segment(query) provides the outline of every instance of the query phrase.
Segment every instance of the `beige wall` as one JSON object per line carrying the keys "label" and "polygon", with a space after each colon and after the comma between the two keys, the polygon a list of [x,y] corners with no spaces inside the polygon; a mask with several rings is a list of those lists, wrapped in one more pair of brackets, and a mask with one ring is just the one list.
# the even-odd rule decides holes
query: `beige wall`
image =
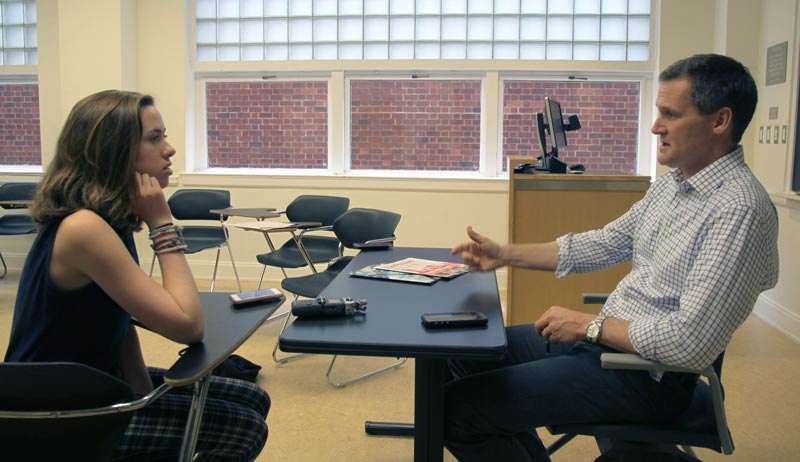
{"label": "beige wall", "polygon": [[[762,4],[761,14],[758,18],[759,44],[758,62],[753,68],[759,87],[759,105],[750,129],[753,139],[754,153],[751,166],[773,197],[778,209],[780,224],[779,239],[781,266],[781,276],[776,288],[761,296],[755,313],[796,339],[800,339],[800,286],[797,281],[800,270],[800,228],[800,196],[784,193],[790,186],[788,175],[794,144],[798,141],[791,127],[795,127],[799,81],[797,56],[798,50],[798,3],[793,0],[764,0]],[[789,42],[786,83],[765,86],[766,51],[768,47],[783,42]],[[789,125],[789,138],[787,144],[758,144],[758,128],[765,125]],[[778,119],[769,119],[770,107],[778,107]]]}
{"label": "beige wall", "polygon": [[[40,82],[43,151],[48,162],[60,125],[75,100],[92,92],[112,87],[133,89],[154,95],[177,151],[176,172],[170,190],[180,187],[230,188],[235,206],[271,206],[282,208],[299,194],[308,193],[344,195],[350,197],[352,206],[383,208],[403,214],[398,231],[398,246],[446,247],[463,239],[465,225],[472,224],[479,230],[504,242],[507,235],[507,184],[503,179],[455,180],[407,180],[395,178],[376,178],[236,176],[221,174],[184,174],[183,166],[192,158],[185,153],[194,149],[193,114],[195,83],[189,67],[193,26],[186,18],[192,0],[80,0],[81,8],[75,8],[76,0],[40,0],[37,4],[39,10]],[[767,110],[772,104],[780,107],[780,123],[794,124],[796,76],[796,1],[785,0],[668,0],[659,2],[660,48],[657,52],[659,70],[675,60],[695,53],[724,52],[741,60],[753,70],[760,84],[761,100],[754,126],[766,123]],[[778,287],[759,300],[758,314],[800,339],[800,287],[792,282],[800,272],[800,247],[792,237],[800,234],[800,203],[780,194],[786,190],[785,166],[794,138],[786,145],[760,145],[753,141],[758,131],[750,129],[743,140],[754,170],[775,196],[781,220],[782,277]],[[261,271],[253,256],[266,248],[261,236],[237,230],[232,233],[232,245],[240,274],[246,279],[256,279]],[[772,87],[762,86],[766,47],[787,39],[790,43],[790,82]],[[11,268],[20,268],[30,239],[25,236],[2,246]],[[213,264],[213,252],[189,256],[198,277],[209,277]],[[144,240],[139,241],[144,267],[149,267],[151,257]],[[221,267],[222,277],[233,277],[224,254]],[[272,270],[267,277],[276,284],[281,274]],[[505,272],[499,272],[500,286],[505,287]],[[0,174],[0,180],[22,177]]]}

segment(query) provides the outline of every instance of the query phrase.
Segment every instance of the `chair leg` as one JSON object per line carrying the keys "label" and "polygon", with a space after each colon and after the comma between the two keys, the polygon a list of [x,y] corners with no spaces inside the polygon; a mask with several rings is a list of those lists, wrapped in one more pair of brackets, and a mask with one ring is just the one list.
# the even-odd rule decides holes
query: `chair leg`
{"label": "chair leg", "polygon": [[[262,265],[262,271],[257,288],[257,290],[260,290],[267,267],[267,265]],[[284,278],[287,278],[288,276],[285,270],[285,268],[280,268],[280,269],[283,274]]]}
{"label": "chair leg", "polygon": [[262,265],[262,270],[260,278],[258,283],[257,290],[260,290],[264,275],[265,275],[266,267],[266,265]]}
{"label": "chair leg", "polygon": [[156,254],[154,253],[152,258],[151,263],[149,274],[150,277],[152,277],[156,260]]}
{"label": "chair leg", "polygon": [[[272,355],[273,361],[279,364],[284,364],[291,361],[303,358],[303,357],[311,355],[310,354],[304,353],[295,354],[281,358],[277,358],[277,353],[279,344],[277,340],[273,348]],[[288,324],[289,318],[291,317],[289,312],[287,310],[285,319],[280,331],[279,336],[285,329]]]}
{"label": "chair leg", "polygon": [[230,258],[235,277],[237,284],[237,285],[239,292],[242,292],[242,288],[240,282],[240,281],[232,252],[232,250],[229,244],[225,244],[227,248]]}
{"label": "chair leg", "polygon": [[217,251],[216,256],[215,263],[212,276],[210,292],[214,292],[215,283],[218,267],[220,254],[221,252],[221,246],[217,247]]}
{"label": "chair leg", "polygon": [[2,276],[0,276],[0,278],[4,278],[6,276],[7,272],[7,266],[5,261],[3,257],[1,251],[0,253],[0,262],[2,262],[3,270]]}
{"label": "chair leg", "polygon": [[407,358],[401,358],[396,362],[381,368],[341,382],[334,382],[331,378],[331,373],[338,355],[334,355],[327,370],[325,377],[328,384],[336,388],[342,388],[350,384],[375,376],[397,369],[407,362]]}

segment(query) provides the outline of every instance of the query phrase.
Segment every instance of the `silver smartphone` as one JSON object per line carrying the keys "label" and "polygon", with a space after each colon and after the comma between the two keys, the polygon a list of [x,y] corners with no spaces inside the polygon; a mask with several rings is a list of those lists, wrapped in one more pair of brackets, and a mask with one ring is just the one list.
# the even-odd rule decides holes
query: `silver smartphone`
{"label": "silver smartphone", "polygon": [[280,290],[273,288],[269,289],[265,289],[254,291],[230,294],[230,298],[234,305],[241,305],[248,304],[280,298],[283,294]]}

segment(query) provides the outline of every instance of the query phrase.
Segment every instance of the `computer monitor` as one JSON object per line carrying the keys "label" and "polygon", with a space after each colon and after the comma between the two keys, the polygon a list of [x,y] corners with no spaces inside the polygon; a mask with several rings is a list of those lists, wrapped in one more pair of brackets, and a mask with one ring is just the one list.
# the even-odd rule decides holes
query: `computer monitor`
{"label": "computer monitor", "polygon": [[[549,97],[545,97],[544,113],[537,113],[537,127],[541,146],[543,152],[540,163],[536,168],[536,170],[554,173],[564,173],[567,165],[558,159],[558,150],[567,147],[566,132],[576,130],[581,128],[577,115],[573,115],[569,117],[569,122],[565,124],[560,103],[556,100]],[[552,144],[552,149],[548,152],[547,145],[547,138],[549,134]]]}
{"label": "computer monitor", "polygon": [[545,111],[549,128],[551,139],[553,146],[553,155],[557,158],[557,151],[567,146],[566,133],[563,120],[563,116],[560,103],[556,100],[545,96]]}

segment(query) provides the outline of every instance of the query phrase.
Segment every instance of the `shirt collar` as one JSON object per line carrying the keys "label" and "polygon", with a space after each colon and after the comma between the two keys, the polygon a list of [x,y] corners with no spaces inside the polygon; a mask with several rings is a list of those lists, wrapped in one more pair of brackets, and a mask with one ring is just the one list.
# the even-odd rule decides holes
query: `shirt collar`
{"label": "shirt collar", "polygon": [[669,172],[679,191],[687,191],[693,189],[702,195],[708,195],[721,186],[729,173],[745,165],[743,151],[743,147],[740,145],[735,149],[711,164],[707,166],[687,180],[680,169],[675,169]]}

